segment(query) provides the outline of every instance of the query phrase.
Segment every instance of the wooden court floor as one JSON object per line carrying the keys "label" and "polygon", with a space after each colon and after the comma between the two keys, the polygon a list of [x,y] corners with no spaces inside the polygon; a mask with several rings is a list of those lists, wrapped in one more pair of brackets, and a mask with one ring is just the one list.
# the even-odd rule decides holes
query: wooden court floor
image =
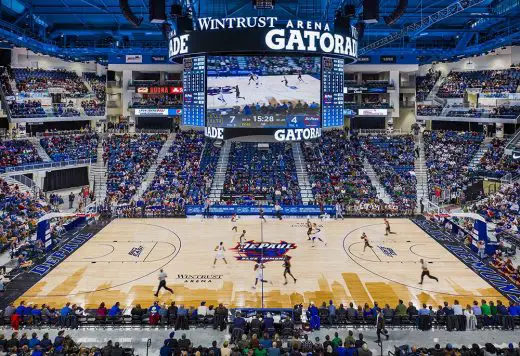
{"label": "wooden court floor", "polygon": [[[262,293],[261,282],[254,290],[255,273],[253,269],[257,245],[247,245],[237,249],[240,232],[246,230],[245,241],[264,242],[265,255],[275,260],[265,263],[264,279],[271,281],[263,285],[264,307],[291,307],[297,303],[322,302],[332,300],[336,303],[388,303],[394,307],[400,299],[437,306],[443,302],[457,299],[464,305],[476,299],[505,299],[498,292],[426,234],[408,219],[390,219],[392,229],[396,234],[385,236],[383,219],[347,219],[343,221],[316,221],[328,246],[318,242],[314,246],[307,238],[304,219],[269,220],[261,224],[260,220],[251,218],[238,221],[238,232],[231,231],[232,224],[229,220],[169,219],[121,219],[113,221],[24,294],[19,300],[41,304],[45,303],[61,307],[67,300],[88,307],[97,307],[102,300],[109,306],[118,301],[125,307],[138,303],[148,307],[155,299],[168,304],[173,300],[186,306],[197,305],[204,299],[208,305],[222,303],[230,307],[262,307]],[[174,296],[163,289],[158,298],[154,297],[158,272],[162,267],[168,275],[167,283],[175,292]],[[429,262],[430,272],[439,278],[439,283],[427,278],[422,286],[418,284],[421,270],[419,261],[422,257]],[[291,256],[292,272],[297,279],[295,284],[289,276],[289,283],[284,285],[282,261],[278,260],[285,255]],[[214,267],[215,248],[220,240],[224,242],[226,263],[220,259]],[[366,232],[374,248],[363,251],[362,232]]]}

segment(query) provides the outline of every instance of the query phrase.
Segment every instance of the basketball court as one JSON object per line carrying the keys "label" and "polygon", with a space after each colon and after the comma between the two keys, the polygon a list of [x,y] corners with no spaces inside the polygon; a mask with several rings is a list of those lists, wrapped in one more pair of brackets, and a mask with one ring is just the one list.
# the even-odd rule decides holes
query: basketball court
{"label": "basketball court", "polygon": [[[314,244],[307,240],[305,219],[268,220],[266,224],[255,218],[245,218],[238,221],[238,232],[231,231],[233,225],[229,220],[215,219],[119,219],[113,221],[26,292],[19,300],[58,307],[69,301],[88,307],[97,307],[102,300],[109,306],[118,301],[125,307],[138,303],[147,307],[157,298],[161,303],[170,303],[173,299],[179,304],[196,305],[205,300],[207,305],[223,303],[229,307],[262,307],[271,307],[291,307],[299,303],[306,305],[312,301],[318,304],[332,299],[337,305],[353,301],[357,304],[377,301],[381,307],[387,303],[394,307],[399,299],[437,306],[443,302],[458,299],[464,306],[474,300],[503,298],[498,292],[408,219],[390,219],[392,230],[397,233],[384,237],[385,227],[382,219],[348,219],[341,221],[316,221],[327,246],[318,241]],[[264,278],[271,282],[252,288],[255,281],[254,263],[260,254],[265,261]],[[163,289],[155,299],[154,294],[158,283],[157,274],[162,267],[168,275],[167,284],[176,291],[173,296]],[[439,283],[426,278],[423,285],[418,284],[421,272],[420,258],[429,262],[431,274],[439,278]],[[282,260],[286,255],[291,256],[292,272],[297,279],[296,283],[288,276],[288,284],[284,285]],[[220,241],[224,241],[226,264],[220,259],[214,268],[215,248]],[[367,234],[373,248],[363,252],[362,231]],[[242,230],[246,230],[247,245],[239,246],[238,239]]]}
{"label": "basketball court", "polygon": [[247,104],[251,105],[260,104],[270,105],[288,102],[292,102],[296,104],[298,101],[305,102],[309,104],[313,102],[320,103],[320,80],[315,78],[310,75],[304,74],[302,77],[303,82],[300,82],[297,75],[286,75],[288,82],[287,86],[283,83],[284,75],[258,76],[259,85],[253,82],[249,83],[249,77],[245,76],[233,77],[208,77],[207,87],[223,87],[227,86],[232,87],[238,85],[240,89],[240,95],[246,99],[236,100],[235,92],[228,94],[224,94],[225,103],[219,100],[217,95],[208,95],[208,109],[214,109],[231,108],[238,104],[243,105]]}

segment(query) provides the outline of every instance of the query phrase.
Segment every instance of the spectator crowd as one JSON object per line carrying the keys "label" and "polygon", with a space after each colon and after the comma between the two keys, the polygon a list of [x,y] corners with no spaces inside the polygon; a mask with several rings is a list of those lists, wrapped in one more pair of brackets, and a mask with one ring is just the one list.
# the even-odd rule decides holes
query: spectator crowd
{"label": "spectator crowd", "polygon": [[484,138],[482,133],[462,131],[424,131],[424,144],[428,177],[428,188],[430,197],[436,196],[440,197],[441,191],[445,191],[451,196],[460,195],[467,184],[470,180],[469,165],[472,159],[479,149],[480,145]]}
{"label": "spectator crowd", "polygon": [[235,203],[249,204],[259,200],[264,200],[272,204],[276,202],[282,205],[294,205],[301,204],[301,198],[291,144],[283,143],[269,143],[267,148],[259,148],[258,143],[242,142],[232,142],[231,149],[225,179],[223,194],[228,201]]}
{"label": "spectator crowd", "polygon": [[49,156],[53,161],[64,161],[82,159],[94,158],[97,156],[98,136],[96,133],[84,133],[86,134],[71,135],[67,134],[47,136],[41,139],[40,140],[41,145]]}
{"label": "spectator crowd", "polygon": [[205,138],[201,132],[191,130],[178,132],[168,152],[159,165],[153,180],[142,198],[147,207],[162,209],[169,215],[181,214],[185,204],[203,204],[210,191],[212,181],[219,155],[220,149],[214,146],[212,141]]}
{"label": "spectator crowd", "polygon": [[372,166],[381,184],[392,199],[395,205],[395,209],[400,212],[409,214],[413,214],[416,204],[416,186],[417,180],[414,171],[415,167],[414,158],[414,139],[412,135],[396,135],[390,136],[371,135],[367,136],[361,136],[360,139],[364,154]]}
{"label": "spectator crowd", "polygon": [[107,199],[113,202],[129,202],[140,186],[143,179],[148,170],[152,165],[166,139],[166,135],[162,134],[112,134],[103,141],[103,158],[104,162],[107,166]]}

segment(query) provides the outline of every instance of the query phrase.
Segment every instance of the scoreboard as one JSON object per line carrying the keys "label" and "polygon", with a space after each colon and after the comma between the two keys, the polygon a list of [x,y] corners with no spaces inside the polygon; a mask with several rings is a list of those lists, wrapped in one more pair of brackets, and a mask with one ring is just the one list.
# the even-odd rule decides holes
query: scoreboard
{"label": "scoreboard", "polygon": [[324,57],[322,59],[322,128],[333,127],[343,127],[344,123],[344,59],[340,58]]}
{"label": "scoreboard", "polygon": [[232,113],[221,112],[219,113],[208,113],[207,117],[206,126],[212,127],[235,128],[295,128],[320,127],[320,119],[318,115],[307,115],[303,114],[287,115],[274,114],[256,115],[235,115]]}
{"label": "scoreboard", "polygon": [[204,56],[200,56],[198,57],[185,57],[183,63],[183,117],[182,121],[183,125],[196,126],[205,126],[206,96],[206,61]]}

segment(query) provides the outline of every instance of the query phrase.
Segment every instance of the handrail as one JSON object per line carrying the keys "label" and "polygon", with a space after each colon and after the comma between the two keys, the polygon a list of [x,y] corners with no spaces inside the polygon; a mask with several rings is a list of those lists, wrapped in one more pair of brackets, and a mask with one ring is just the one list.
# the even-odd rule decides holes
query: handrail
{"label": "handrail", "polygon": [[43,132],[37,132],[35,136],[37,137],[41,137],[43,138],[51,136],[61,136],[70,135],[87,134],[91,134],[96,132],[91,130],[84,131],[86,130],[63,130],[63,131]]}
{"label": "handrail", "polygon": [[9,124],[11,121],[11,115],[9,106],[5,97],[5,94],[3,90],[2,85],[0,85],[0,98],[2,105],[2,107],[6,114]]}
{"label": "handrail", "polygon": [[18,166],[6,167],[0,169],[0,172],[5,173],[33,170],[49,168],[58,168],[77,165],[84,165],[88,164],[89,165],[93,163],[97,162],[97,157],[93,157],[89,159],[72,160],[53,162],[41,162],[37,163]]}
{"label": "handrail", "polygon": [[402,134],[402,129],[393,129],[391,132],[386,129],[358,129],[360,130],[356,130],[358,134],[364,135],[367,134],[382,134],[387,135],[398,134]]}

